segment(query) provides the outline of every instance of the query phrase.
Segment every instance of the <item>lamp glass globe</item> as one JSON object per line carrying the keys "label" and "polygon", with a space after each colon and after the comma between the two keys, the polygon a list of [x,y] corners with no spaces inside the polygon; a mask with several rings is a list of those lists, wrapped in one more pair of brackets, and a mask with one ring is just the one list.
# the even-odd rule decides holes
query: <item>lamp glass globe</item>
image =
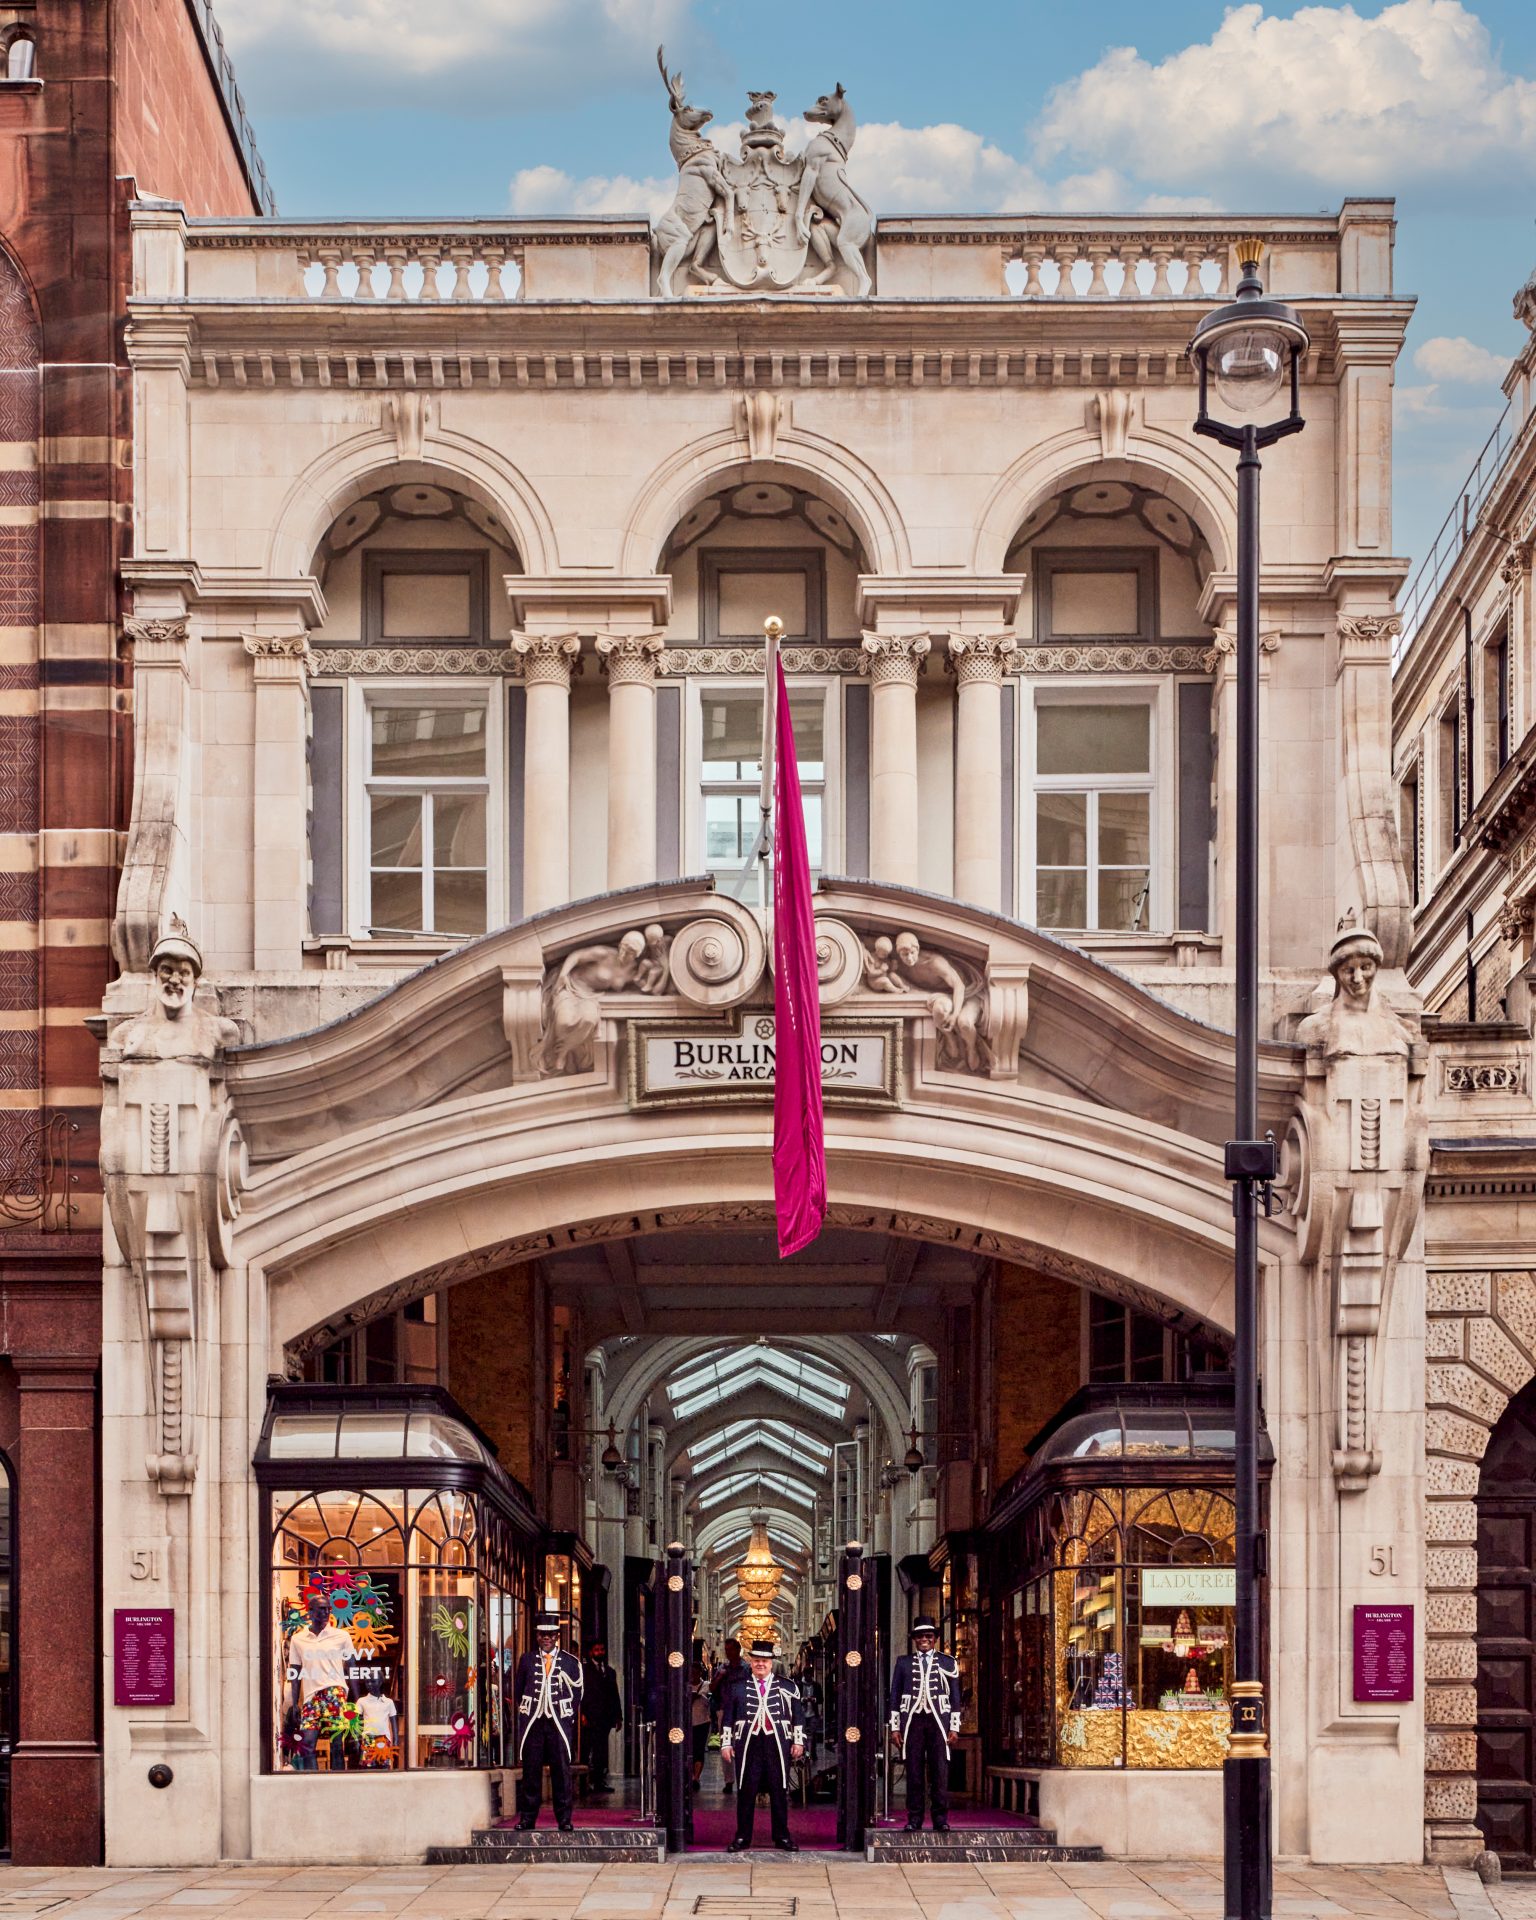
{"label": "lamp glass globe", "polygon": [[1260,326],[1225,332],[1211,348],[1211,369],[1219,395],[1226,406],[1236,413],[1251,413],[1264,407],[1276,396],[1286,375],[1290,343],[1278,329]]}

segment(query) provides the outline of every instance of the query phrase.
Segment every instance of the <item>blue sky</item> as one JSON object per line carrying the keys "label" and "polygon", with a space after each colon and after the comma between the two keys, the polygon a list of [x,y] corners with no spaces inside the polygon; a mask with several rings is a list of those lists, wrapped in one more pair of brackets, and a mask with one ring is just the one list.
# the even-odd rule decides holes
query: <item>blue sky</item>
{"label": "blue sky", "polygon": [[1536,263],[1536,0],[1253,0],[1231,7],[1200,0],[974,0],[947,6],[913,0],[454,0],[216,0],[283,214],[653,211],[671,197],[666,105],[653,54],[659,40],[720,124],[739,118],[747,87],[777,89],[781,116],[842,81],[860,117],[860,181],[877,214],[1179,207],[1280,211],[1334,209],[1345,194],[1395,193],[1399,204],[1397,286],[1420,300],[1398,376],[1396,551],[1421,556],[1503,403],[1497,382],[1524,335],[1511,316],[1511,294]]}

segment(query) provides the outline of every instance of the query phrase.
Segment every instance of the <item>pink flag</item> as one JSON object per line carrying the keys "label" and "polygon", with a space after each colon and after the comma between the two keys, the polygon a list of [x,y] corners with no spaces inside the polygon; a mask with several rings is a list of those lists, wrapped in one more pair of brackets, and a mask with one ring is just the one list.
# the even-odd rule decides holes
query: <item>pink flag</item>
{"label": "pink flag", "polygon": [[810,871],[789,700],[782,665],[778,662],[773,877],[774,911],[775,1056],[773,1169],[779,1252],[784,1259],[816,1240],[822,1227],[827,1199],[821,1072],[821,1033],[818,975]]}

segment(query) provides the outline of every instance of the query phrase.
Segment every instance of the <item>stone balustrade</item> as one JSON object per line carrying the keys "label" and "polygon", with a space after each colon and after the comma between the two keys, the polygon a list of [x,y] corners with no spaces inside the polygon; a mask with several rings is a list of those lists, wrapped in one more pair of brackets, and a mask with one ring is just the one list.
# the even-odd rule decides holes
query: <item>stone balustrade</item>
{"label": "stone balustrade", "polygon": [[[135,292],[141,298],[448,305],[581,299],[649,301],[654,295],[651,225],[645,218],[601,217],[442,221],[368,220],[187,219],[178,208],[136,209],[135,230],[164,237],[140,247]],[[1262,219],[1193,215],[887,218],[879,220],[871,246],[875,298],[986,298],[1085,303],[1125,300],[1207,302],[1227,297],[1237,280],[1236,241],[1252,232],[1263,239],[1265,280],[1288,298],[1378,293],[1389,289],[1390,203],[1348,200],[1338,214]]]}

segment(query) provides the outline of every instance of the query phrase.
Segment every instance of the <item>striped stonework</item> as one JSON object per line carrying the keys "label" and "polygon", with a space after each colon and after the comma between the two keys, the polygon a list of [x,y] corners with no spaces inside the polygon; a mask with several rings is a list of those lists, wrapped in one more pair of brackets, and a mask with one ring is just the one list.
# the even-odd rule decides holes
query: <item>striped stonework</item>
{"label": "striped stonework", "polygon": [[1427,1554],[1426,1631],[1426,1822],[1431,1858],[1464,1854],[1476,1832],[1477,1508],[1481,1463],[1493,1429],[1511,1399],[1536,1373],[1536,1272],[1521,1271],[1429,1272],[1426,1341]]}

